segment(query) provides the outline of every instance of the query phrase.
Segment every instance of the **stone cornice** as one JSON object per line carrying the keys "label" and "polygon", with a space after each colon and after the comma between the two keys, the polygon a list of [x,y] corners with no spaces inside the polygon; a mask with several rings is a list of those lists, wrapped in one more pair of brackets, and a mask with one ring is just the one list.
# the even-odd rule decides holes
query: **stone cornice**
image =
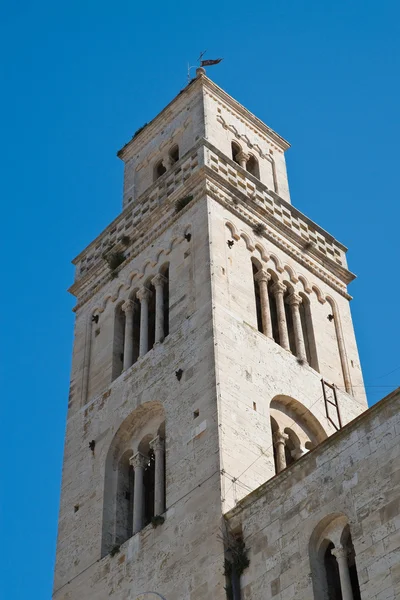
{"label": "stone cornice", "polygon": [[257,178],[238,165],[207,140],[203,140],[204,145],[211,150],[229,164],[229,165],[245,174],[247,178],[259,187],[264,190],[279,204],[283,206],[292,213],[303,220],[307,223],[329,241],[337,244],[345,253],[349,249],[328,232],[296,208],[289,202],[285,200],[272,190],[266,186]]}
{"label": "stone cornice", "polygon": [[[151,245],[156,239],[176,222],[188,209],[194,202],[206,193],[206,184],[204,171],[199,171],[192,176],[183,193],[194,195],[193,201],[177,214],[172,209],[177,198],[182,194],[182,188],[170,195],[167,203],[160,207],[161,211],[157,211],[153,223],[146,221],[146,230],[150,230],[142,240],[140,244],[136,245],[135,250],[118,269],[122,270],[147,247]],[[110,275],[104,260],[96,264],[86,275],[72,285],[68,291],[79,299],[73,310],[75,312],[85,304],[105,285],[110,281]],[[163,216],[162,223],[151,231],[152,226],[160,222]],[[122,284],[116,278],[115,283],[115,288]]]}

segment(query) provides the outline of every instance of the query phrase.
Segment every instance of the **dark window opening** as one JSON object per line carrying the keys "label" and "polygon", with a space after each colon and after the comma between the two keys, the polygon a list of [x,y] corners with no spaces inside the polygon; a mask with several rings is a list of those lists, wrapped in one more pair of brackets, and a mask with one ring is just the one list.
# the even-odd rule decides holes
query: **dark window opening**
{"label": "dark window opening", "polygon": [[300,315],[303,334],[308,364],[314,369],[319,372],[319,366],[313,324],[309,299],[302,295],[302,301],[300,305]]}
{"label": "dark window opening", "polygon": [[132,536],[133,532],[133,509],[134,487],[134,475],[133,468],[129,463],[129,451],[121,458],[118,469],[117,492],[117,507],[116,520],[115,543],[120,545]]}
{"label": "dark window opening", "polygon": [[[289,305],[285,302],[285,311],[287,327],[288,333],[290,350],[292,354],[296,355],[296,349],[293,322],[291,306]],[[289,294],[287,293],[285,296],[285,301]]]}
{"label": "dark window opening", "polygon": [[280,343],[278,322],[277,311],[275,296],[271,289],[275,282],[270,280],[268,284],[268,291],[270,310],[271,315],[272,333],[274,341],[279,344]]}
{"label": "dark window opening", "polygon": [[328,594],[328,600],[343,600],[341,590],[339,569],[336,558],[332,553],[334,547],[333,543],[330,543],[327,548],[324,555],[324,564],[326,575]]}
{"label": "dark window opening", "polygon": [[125,314],[120,304],[115,310],[114,321],[113,355],[112,356],[112,380],[116,379],[122,373],[123,367],[124,339],[125,341]]}
{"label": "dark window opening", "polygon": [[164,307],[164,338],[169,335],[169,267],[167,266],[162,273],[166,280],[164,283],[163,297]]}
{"label": "dark window opening", "polygon": [[251,174],[259,179],[260,177],[259,164],[257,160],[254,156],[250,156],[246,164],[246,170]]}
{"label": "dark window opening", "polygon": [[155,289],[153,285],[149,285],[148,288],[150,292],[149,296],[148,305],[148,350],[151,350],[153,348],[155,341],[155,314],[156,310],[155,301]]}
{"label": "dark window opening", "polygon": [[154,180],[156,180],[163,175],[166,171],[167,170],[163,163],[163,160],[160,160],[156,165],[154,171]]}
{"label": "dark window opening", "polygon": [[295,462],[294,456],[293,458],[290,447],[286,442],[285,447],[285,454],[286,468]]}
{"label": "dark window opening", "polygon": [[256,265],[252,262],[254,288],[256,308],[257,326],[259,332],[263,333],[262,318],[261,306],[260,293],[259,283],[255,277],[258,271]]}
{"label": "dark window opening", "polygon": [[145,496],[144,507],[144,526],[150,523],[152,518],[154,517],[154,500],[155,478],[155,461],[154,452],[150,449],[146,463],[147,463],[145,468],[143,477],[144,485]]}
{"label": "dark window opening", "polygon": [[236,143],[234,142],[233,141],[231,145],[232,155],[232,160],[238,164],[240,164],[239,162],[238,155],[240,154],[241,150],[240,146]]}
{"label": "dark window opening", "polygon": [[137,361],[139,356],[140,340],[140,330],[141,308],[141,304],[137,298],[134,301],[133,324],[133,364]]}
{"label": "dark window opening", "polygon": [[178,145],[176,145],[172,147],[169,153],[170,161],[171,161],[171,165],[179,161],[179,149]]}

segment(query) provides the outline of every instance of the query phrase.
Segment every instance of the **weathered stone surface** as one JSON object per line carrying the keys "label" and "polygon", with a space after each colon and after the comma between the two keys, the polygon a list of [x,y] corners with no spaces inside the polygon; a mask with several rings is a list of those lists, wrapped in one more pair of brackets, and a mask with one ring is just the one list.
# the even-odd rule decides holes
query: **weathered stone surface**
{"label": "weathered stone surface", "polygon": [[[75,335],[67,425],[53,600],[103,599],[132,600],[147,590],[154,590],[169,600],[223,600],[226,596],[221,528],[225,512],[233,525],[242,527],[252,563],[242,576],[243,598],[311,599],[312,589],[307,548],[313,528],[324,516],[336,511],[348,516],[356,552],[360,586],[367,600],[383,600],[400,586],[397,564],[398,543],[399,427],[393,401],[385,401],[360,418],[367,406],[346,288],[353,276],[347,269],[345,247],[290,205],[284,153],[289,144],[202,75],[118,153],[125,163],[123,213],[75,259],[76,277],[71,292],[77,297]],[[114,490],[121,440],[127,443],[128,459],[142,453],[142,444],[162,435],[165,440],[166,520],[154,529],[151,524],[123,542],[114,556],[108,554],[119,528]],[[295,337],[291,352],[258,330],[253,266],[283,294],[282,320],[295,319]],[[142,308],[162,307],[161,296],[155,301],[154,283],[165,285],[168,264],[169,334],[163,337],[164,317],[157,316],[157,343],[148,347],[149,336],[124,340],[124,334],[146,321]],[[335,434],[339,418],[336,408],[325,404],[321,378],[335,385],[342,424],[353,423]],[[282,461],[298,461],[276,476],[273,440],[279,441]],[[246,171],[246,157],[257,158],[260,178]],[[239,143],[243,167],[232,160],[231,142]],[[166,173],[154,181],[155,170],[162,159]],[[111,253],[118,265],[110,272]],[[170,152],[179,145],[179,157]],[[385,568],[383,558],[392,557]]]}

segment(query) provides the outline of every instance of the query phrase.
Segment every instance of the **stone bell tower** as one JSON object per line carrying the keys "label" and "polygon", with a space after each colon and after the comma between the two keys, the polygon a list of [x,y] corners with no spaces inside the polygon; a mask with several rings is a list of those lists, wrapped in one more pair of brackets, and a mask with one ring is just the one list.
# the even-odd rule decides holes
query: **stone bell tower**
{"label": "stone bell tower", "polygon": [[163,110],[117,153],[125,165],[122,213],[74,260],[76,275],[70,291],[77,298],[74,348],[68,413],[53,599],[146,599],[146,592],[156,592],[168,600],[225,599],[224,545],[220,534],[223,514],[241,498],[304,455],[367,407],[346,288],[354,277],[347,268],[345,247],[291,205],[285,163],[287,142],[206,77],[200,68],[195,79]]}

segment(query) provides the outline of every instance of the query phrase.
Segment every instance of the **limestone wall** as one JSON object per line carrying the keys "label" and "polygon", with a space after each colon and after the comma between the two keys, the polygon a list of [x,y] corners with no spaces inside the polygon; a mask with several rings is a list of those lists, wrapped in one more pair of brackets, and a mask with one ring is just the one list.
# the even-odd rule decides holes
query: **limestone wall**
{"label": "limestone wall", "polygon": [[[274,398],[283,397],[283,402],[289,405],[287,412],[292,423],[298,420],[290,404],[301,403],[298,412],[309,410],[323,430],[326,437],[337,431],[327,418],[321,381],[322,376],[337,385],[339,406],[343,424],[352,420],[367,408],[362,387],[356,387],[357,398],[344,391],[343,377],[334,325],[327,317],[331,310],[329,303],[320,301],[326,294],[332,296],[338,305],[346,342],[353,339],[354,334],[347,305],[348,301],[287,255],[264,238],[259,238],[256,244],[262,244],[267,253],[275,253],[282,265],[289,265],[279,276],[304,292],[303,283],[290,281],[294,273],[307,279],[309,286],[318,285],[320,300],[315,292],[309,294],[317,347],[320,373],[306,365],[300,365],[295,356],[258,331],[257,324],[251,256],[263,261],[261,253],[256,250],[251,251],[244,238],[236,239],[231,249],[226,242],[233,236],[225,224],[227,219],[236,224],[238,229],[254,239],[251,229],[214,201],[211,205],[210,232],[212,243],[212,268],[217,380],[221,439],[222,495],[226,509],[275,474],[270,416],[270,403]],[[348,358],[358,361],[355,340],[348,348]],[[358,379],[353,379],[362,386],[361,372],[357,369]],[[276,270],[275,261],[270,261],[265,266]]]}
{"label": "limestone wall", "polygon": [[[183,213],[176,226],[185,228],[189,222],[193,229],[191,242],[177,245],[168,256],[171,267],[171,332],[164,342],[149,352],[110,384],[110,343],[103,340],[104,346],[92,356],[93,375],[89,388],[93,395],[82,407],[78,380],[83,361],[85,329],[81,324],[85,317],[78,310],[73,373],[75,392],[72,396],[67,425],[54,592],[54,599],[107,599],[110,595],[119,600],[134,599],[140,592],[154,588],[168,598],[198,600],[211,597],[224,599],[223,548],[218,536],[221,518],[219,474],[218,432],[212,326],[207,205],[204,199]],[[163,407],[166,423],[166,521],[155,530],[150,525],[123,544],[116,557],[102,556],[102,541],[104,510],[105,462],[110,445],[117,431],[130,415],[140,409],[140,419],[156,403]],[[112,333],[112,309],[118,301],[110,299],[97,324],[106,336]],[[174,371],[183,370],[182,378],[179,382]],[[93,439],[95,443],[94,453],[88,447]]]}
{"label": "limestone wall", "polygon": [[356,557],[356,563],[362,600],[396,600],[400,595],[400,472],[399,466],[400,441],[400,394],[397,390],[286,470],[251,494],[226,516],[232,527],[242,527],[251,564],[242,577],[243,600],[285,599],[308,600],[321,597],[314,594],[313,583],[316,574],[310,560],[310,540],[320,523],[333,515],[343,515],[349,524]]}

